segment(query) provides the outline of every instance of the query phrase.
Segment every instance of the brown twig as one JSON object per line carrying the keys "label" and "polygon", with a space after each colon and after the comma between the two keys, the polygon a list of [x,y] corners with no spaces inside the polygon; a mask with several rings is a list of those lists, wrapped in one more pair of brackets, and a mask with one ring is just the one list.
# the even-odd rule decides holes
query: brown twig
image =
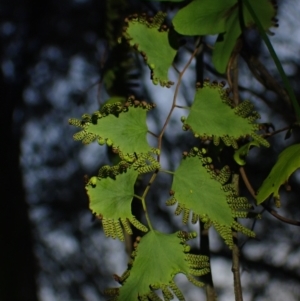
{"label": "brown twig", "polygon": [[[197,47],[196,47],[192,54],[190,58],[183,69],[179,74],[178,80],[176,85],[174,94],[173,99],[172,106],[164,124],[160,133],[158,137],[158,149],[162,150],[161,149],[162,145],[162,138],[165,131],[167,125],[176,106],[176,101],[178,94],[180,85],[184,74],[187,69],[196,55],[202,50],[202,44],[201,44]],[[160,158],[160,156],[159,155],[158,158],[158,162]],[[199,40],[200,42],[200,37]]]}
{"label": "brown twig", "polygon": [[176,67],[174,63],[172,63],[172,66],[177,73],[180,74],[180,72],[177,67]]}
{"label": "brown twig", "polygon": [[226,73],[227,76],[227,80],[233,95],[233,102],[236,107],[239,103],[239,95],[238,74],[238,61],[239,53],[241,49],[242,43],[239,39],[237,42],[232,54],[229,60]]}
{"label": "brown twig", "polygon": [[[178,80],[176,86],[173,99],[172,106],[165,122],[159,135],[153,134],[155,133],[150,132],[148,132],[158,138],[158,149],[161,150],[162,144],[162,138],[167,125],[171,117],[173,111],[176,105],[176,101],[179,89],[180,83],[181,85],[182,78],[185,72],[191,63],[194,57],[198,54],[200,49],[201,49],[201,44],[200,43],[195,49],[190,58],[181,72],[180,72]],[[145,199],[152,184],[155,180],[157,176],[158,172],[158,170],[156,170],[152,175],[145,189],[141,198],[144,212],[149,226],[151,230],[153,228],[152,227],[148,213],[146,204]],[[157,156],[157,160],[159,163],[160,159],[160,155]]]}
{"label": "brown twig", "polygon": [[158,138],[158,135],[154,133],[153,132],[148,130],[147,132],[151,135],[157,138]]}
{"label": "brown twig", "polygon": [[270,137],[279,133],[290,129],[290,126],[286,126],[288,127],[285,127],[281,129],[274,131],[270,133],[266,133],[261,136],[265,138],[267,137]]}
{"label": "brown twig", "polygon": [[[279,220],[285,223],[297,226],[300,226],[300,221],[294,220],[287,218],[284,217],[278,214],[274,209],[270,208],[265,204],[262,203],[263,208],[267,211],[273,216]],[[254,199],[256,200],[256,194],[250,182],[249,181],[244,168],[242,167],[239,169],[241,176],[246,186],[246,187]]]}

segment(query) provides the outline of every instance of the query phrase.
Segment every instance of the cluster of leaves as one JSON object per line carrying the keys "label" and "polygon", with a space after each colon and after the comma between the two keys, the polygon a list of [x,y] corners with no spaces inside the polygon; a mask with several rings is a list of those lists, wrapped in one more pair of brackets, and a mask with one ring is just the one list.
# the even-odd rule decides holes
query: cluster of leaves
{"label": "cluster of leaves", "polygon": [[[242,1],[228,0],[224,1],[216,0],[195,0],[179,11],[173,20],[174,27],[180,34],[193,36],[202,35],[212,35],[219,34],[214,47],[212,60],[217,71],[221,73],[225,72],[227,64],[238,39],[241,34],[243,29],[255,26],[255,22]],[[257,17],[265,30],[269,29],[272,26],[277,24],[275,18],[276,10],[272,2],[267,0],[263,1],[250,0],[249,2],[254,10]]]}
{"label": "cluster of leaves", "polygon": [[[114,166],[102,165],[97,176],[92,176],[86,186],[91,211],[102,220],[104,231],[107,236],[124,240],[124,230],[127,234],[132,235],[131,224],[146,234],[136,239],[131,261],[123,275],[114,277],[122,286],[118,288],[109,289],[105,292],[115,300],[160,300],[155,291],[161,288],[164,300],[171,300],[174,293],[180,301],[185,299],[174,282],[174,276],[180,273],[185,274],[190,282],[198,286],[204,285],[193,277],[209,273],[209,262],[206,256],[191,254],[186,241],[196,237],[196,233],[187,233],[182,231],[172,234],[166,234],[153,229],[147,214],[146,198],[150,182],[142,196],[135,195],[134,187],[139,175],[152,172],[154,181],[158,172],[163,172],[159,163],[160,151],[147,143],[148,130],[146,122],[147,112],[156,106],[145,101],[140,101],[131,96],[127,99],[112,97],[97,111],[90,115],[85,113],[81,119],[70,119],[69,123],[82,129],[74,135],[74,139],[87,144],[97,140],[100,145],[107,145],[119,158],[119,163]],[[198,145],[220,145],[236,149],[234,158],[238,164],[242,165],[246,163],[244,159],[252,146],[260,146],[269,147],[269,143],[259,134],[260,126],[256,121],[259,116],[250,100],[245,100],[235,107],[230,96],[230,89],[225,89],[225,83],[211,82],[207,80],[197,84],[194,100],[187,115],[181,118],[184,131],[191,131],[195,138],[194,147],[184,153],[176,171],[166,171],[173,175],[172,185],[169,190],[171,198],[165,203],[169,206],[177,204],[176,215],[183,213],[183,223],[187,225],[191,214],[191,222],[196,223],[200,220],[206,228],[213,226],[231,249],[233,246],[232,230],[254,237],[255,233],[240,224],[236,218],[260,217],[251,211],[252,207],[246,197],[238,195],[236,187],[231,182],[231,171],[229,166],[223,166],[220,170],[215,168],[206,148]],[[255,25],[255,20],[241,1],[227,0],[194,0],[178,11],[173,20],[174,29],[180,34],[193,36],[219,34],[213,52],[213,62],[217,71],[224,73],[237,42],[238,38],[244,29]],[[122,36],[119,41],[126,40],[132,48],[140,53],[150,70],[153,84],[168,88],[175,83],[168,79],[168,72],[177,52],[173,36],[164,22],[167,14],[160,12],[153,17],[135,14],[126,18]],[[280,155],[279,160],[258,192],[257,203],[261,203],[273,193],[275,198],[279,198],[279,188],[300,165],[299,157],[294,155],[300,152],[299,145],[293,145]],[[269,0],[262,1],[248,0],[264,30],[274,25],[275,7]],[[133,198],[139,199],[146,213],[148,225],[145,225],[132,214],[131,205]],[[160,139],[163,135],[154,135]],[[290,164],[283,164],[288,159]],[[279,170],[283,170],[279,178]],[[239,149],[241,143],[245,144]]]}

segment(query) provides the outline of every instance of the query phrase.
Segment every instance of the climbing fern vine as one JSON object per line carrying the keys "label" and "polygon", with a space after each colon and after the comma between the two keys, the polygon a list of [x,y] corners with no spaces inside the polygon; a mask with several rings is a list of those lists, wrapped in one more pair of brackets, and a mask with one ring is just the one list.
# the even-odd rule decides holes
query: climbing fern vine
{"label": "climbing fern vine", "polygon": [[[255,237],[255,232],[242,225],[238,219],[249,218],[261,218],[253,209],[252,202],[240,194],[233,176],[238,167],[246,164],[245,158],[252,147],[269,147],[270,143],[265,138],[263,125],[259,123],[260,116],[249,99],[240,99],[237,90],[237,80],[231,71],[242,48],[243,34],[248,28],[256,28],[259,21],[259,28],[268,31],[271,26],[275,24],[276,5],[268,0],[259,1],[249,0],[245,6],[243,1],[227,0],[194,0],[179,9],[171,21],[171,25],[167,27],[169,20],[166,12],[158,12],[154,17],[136,13],[125,17],[122,35],[115,37],[115,41],[129,45],[143,60],[148,67],[149,79],[162,90],[175,86],[173,100],[157,99],[155,104],[139,100],[133,95],[122,97],[114,95],[95,112],[84,114],[81,119],[71,118],[68,123],[80,129],[74,135],[74,140],[80,140],[85,145],[96,141],[100,146],[107,145],[118,158],[117,164],[99,167],[98,174],[91,176],[85,187],[89,200],[90,211],[102,222],[105,235],[123,241],[127,235],[133,235],[132,226],[140,231],[141,235],[136,237],[128,267],[121,276],[114,275],[119,286],[104,291],[114,301],[157,300],[171,300],[175,296],[180,300],[186,300],[173,279],[178,274],[182,272],[193,285],[201,287],[207,284],[200,276],[210,275],[210,261],[209,254],[193,254],[187,241],[197,238],[198,233],[179,230],[175,233],[169,234],[157,230],[148,209],[153,201],[148,200],[151,184],[158,180],[157,175],[165,172],[172,177],[172,184],[166,188],[171,197],[165,200],[166,205],[174,208],[175,215],[182,215],[183,224],[199,222],[204,229],[214,227],[229,248],[234,250],[237,232],[250,237]],[[218,34],[213,50],[212,61],[217,72],[226,75],[227,82],[204,80],[195,84],[195,93],[191,106],[178,106],[178,89],[191,62],[197,58],[204,47],[203,35]],[[175,170],[165,170],[161,168],[162,143],[165,131],[175,108],[182,110],[182,133],[192,133],[190,147],[185,150]],[[263,183],[257,194],[252,194],[259,205],[272,195],[278,200],[280,187],[299,166],[299,143],[283,152],[267,179]],[[146,122],[149,111],[159,112],[159,104],[170,101],[171,109],[159,133],[150,132]],[[174,60],[180,48],[182,36],[191,36],[196,38],[196,44],[183,69],[179,71],[174,64]],[[132,199],[138,200],[145,213],[145,223],[132,213]],[[140,196],[135,193],[136,182],[146,174],[150,175],[148,184]],[[224,149],[232,149],[232,167],[222,161],[220,155]],[[176,83],[171,81],[168,75],[171,67],[180,72]],[[284,170],[284,174],[279,178],[278,169],[282,171],[283,159],[291,162]],[[147,135],[151,135],[157,140],[154,145],[148,144]],[[245,172],[241,175],[246,182]],[[236,299],[241,300],[237,292]],[[249,5],[253,11],[248,10]]]}

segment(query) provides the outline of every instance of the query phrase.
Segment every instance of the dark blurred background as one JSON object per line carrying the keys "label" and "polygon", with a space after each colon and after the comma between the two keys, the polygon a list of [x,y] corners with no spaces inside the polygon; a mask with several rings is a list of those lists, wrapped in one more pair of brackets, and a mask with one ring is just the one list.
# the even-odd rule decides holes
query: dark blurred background
{"label": "dark blurred background", "polygon": [[[110,155],[106,149],[94,144],[86,146],[72,140],[75,129],[68,125],[68,118],[95,111],[110,95],[124,95],[135,94],[138,98],[156,102],[161,115],[150,114],[149,127],[154,131],[160,128],[171,103],[173,89],[152,87],[149,74],[140,57],[129,51],[126,45],[117,45],[116,38],[121,34],[123,18],[129,14],[140,11],[154,14],[160,9],[168,11],[171,17],[176,11],[176,5],[124,0],[43,0],[0,0],[0,41],[1,45],[0,100],[2,155],[1,159],[0,256],[0,301],[54,301],[107,300],[101,293],[108,286],[116,286],[112,277],[114,273],[121,274],[125,269],[128,257],[124,243],[105,238],[100,222],[94,221],[88,207],[88,202],[84,189],[84,175],[95,175],[100,165],[109,163]],[[282,223],[263,211],[263,219],[255,224],[258,240],[247,242],[242,249],[242,278],[245,300],[300,300],[300,232],[298,227]],[[278,17],[280,26],[272,40],[299,99],[300,57],[299,17],[300,7],[297,0],[279,1]],[[240,80],[242,95],[252,100],[262,116],[262,122],[272,122],[277,129],[290,125],[295,119],[292,111],[278,94],[267,90],[250,72],[245,62],[241,60]],[[299,132],[296,128],[290,138],[285,140],[286,131],[271,138],[272,147],[268,149],[258,149],[251,151],[246,169],[256,190],[270,170],[278,155],[286,146],[299,141]],[[215,233],[211,229],[212,272],[220,300],[233,300],[233,293],[230,258],[232,254]],[[170,178],[162,176],[150,195],[151,201],[150,213],[161,231],[171,232],[181,228],[180,218],[173,215],[174,208],[165,209],[164,203],[168,197]],[[165,137],[163,163],[166,168],[174,169],[182,151],[182,142],[190,143],[190,136],[180,130],[180,112],[175,112],[171,122],[173,131],[167,130]],[[191,64],[181,88],[179,100],[184,103],[192,100],[196,76],[200,74],[215,79],[221,79],[210,64],[211,52],[207,47],[200,63],[196,61]],[[277,212],[290,218],[300,219],[299,189],[300,173],[296,172],[290,179],[292,192],[282,192],[282,208]],[[277,81],[281,80],[266,50],[255,32],[250,31],[247,37],[248,43],[244,53],[256,55]],[[176,59],[177,66],[182,67],[189,57],[194,41],[186,40]],[[186,285],[183,280],[178,279],[189,300],[205,300],[203,292]],[[206,42],[212,44],[216,37],[208,37]],[[172,69],[169,76],[176,80],[176,74]],[[253,222],[249,221],[245,224],[251,228]],[[247,238],[241,236],[240,244]]]}

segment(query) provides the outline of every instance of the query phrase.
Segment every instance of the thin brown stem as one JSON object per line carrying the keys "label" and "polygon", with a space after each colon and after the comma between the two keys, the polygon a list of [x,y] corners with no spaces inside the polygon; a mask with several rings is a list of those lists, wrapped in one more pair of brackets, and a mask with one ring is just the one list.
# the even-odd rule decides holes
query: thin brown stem
{"label": "thin brown stem", "polygon": [[[178,80],[176,85],[174,94],[173,99],[172,106],[171,108],[164,124],[158,138],[158,149],[162,150],[161,149],[162,145],[162,138],[165,131],[168,123],[170,119],[174,109],[176,105],[176,101],[178,94],[180,85],[184,74],[187,69],[196,55],[198,54],[200,49],[201,49],[201,45],[197,46],[199,47],[196,47],[192,54],[190,58],[183,69],[179,74]],[[160,156],[159,155],[158,158],[158,162],[160,158]]]}
{"label": "thin brown stem", "polygon": [[158,135],[148,130],[148,133],[153,136],[157,138],[158,138]]}
{"label": "thin brown stem", "polygon": [[244,167],[240,167],[239,170],[241,176],[246,186],[246,187],[250,193],[253,198],[256,199],[256,194],[250,182],[249,181],[245,171]]}
{"label": "thin brown stem", "polygon": [[294,220],[287,218],[284,217],[278,214],[274,209],[270,208],[265,204],[261,204],[263,207],[265,209],[273,216],[279,220],[287,224],[298,226],[300,226],[300,221]]}
{"label": "thin brown stem", "polygon": [[279,133],[290,129],[290,126],[286,126],[288,127],[285,127],[281,129],[274,131],[270,133],[266,133],[261,136],[265,138],[267,137],[270,137]]}
{"label": "thin brown stem", "polygon": [[176,67],[174,63],[173,62],[172,66],[177,73],[180,74],[180,72],[177,67]]}
{"label": "thin brown stem", "polygon": [[[158,149],[161,150],[162,144],[162,138],[165,131],[167,125],[170,119],[174,109],[176,105],[176,101],[179,89],[180,83],[181,85],[182,78],[185,72],[191,63],[194,57],[198,54],[200,49],[201,49],[201,45],[197,46],[199,47],[196,47],[190,58],[183,69],[179,74],[178,80],[176,86],[173,98],[172,106],[165,122],[159,135],[158,136],[150,131],[148,132],[158,138]],[[159,170],[156,170],[153,174],[149,181],[147,186],[144,191],[142,197],[141,196],[143,209],[144,210],[147,222],[150,229],[153,230],[148,213],[145,199],[152,184],[155,180],[157,176]],[[160,159],[160,155],[157,156],[157,160],[159,163]]]}
{"label": "thin brown stem", "polygon": [[234,50],[230,58],[228,63],[226,75],[227,75],[227,80],[233,95],[233,101],[235,106],[236,106],[240,103],[239,96],[238,73],[238,61],[239,53],[241,49],[242,43],[240,40],[237,40]]}
{"label": "thin brown stem", "polygon": [[[279,220],[285,223],[297,226],[300,226],[300,221],[294,220],[287,218],[284,217],[278,214],[274,209],[270,208],[266,205],[262,203],[262,207],[273,216]],[[244,168],[242,167],[240,167],[240,174],[246,186],[246,187],[254,199],[256,199],[256,194],[248,178]]]}
{"label": "thin brown stem", "polygon": [[151,230],[153,230],[153,229],[149,216],[147,208],[145,199],[148,192],[158,173],[158,169],[157,171],[155,171],[150,179],[146,188],[141,198],[142,200],[142,204],[145,215],[148,225]]}
{"label": "thin brown stem", "polygon": [[150,188],[156,177],[158,173],[158,169],[157,171],[155,171],[150,179],[144,192],[142,196],[142,197],[144,200]]}

